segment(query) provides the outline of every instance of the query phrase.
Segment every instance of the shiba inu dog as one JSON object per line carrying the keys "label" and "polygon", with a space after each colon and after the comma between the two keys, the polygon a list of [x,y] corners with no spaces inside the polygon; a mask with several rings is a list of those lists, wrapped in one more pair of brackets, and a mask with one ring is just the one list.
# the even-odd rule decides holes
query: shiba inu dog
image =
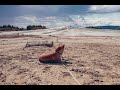
{"label": "shiba inu dog", "polygon": [[53,63],[51,62],[56,63],[60,63],[62,58],[62,56],[64,49],[65,45],[59,45],[54,51],[53,53],[52,51],[46,52],[44,53],[39,56],[39,61],[43,63]]}

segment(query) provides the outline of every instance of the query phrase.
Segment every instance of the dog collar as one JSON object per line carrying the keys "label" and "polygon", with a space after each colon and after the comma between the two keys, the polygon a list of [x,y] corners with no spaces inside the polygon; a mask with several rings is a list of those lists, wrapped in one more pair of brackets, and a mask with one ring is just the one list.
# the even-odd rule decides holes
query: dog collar
{"label": "dog collar", "polygon": [[57,53],[61,55],[63,54],[59,52],[55,52]]}

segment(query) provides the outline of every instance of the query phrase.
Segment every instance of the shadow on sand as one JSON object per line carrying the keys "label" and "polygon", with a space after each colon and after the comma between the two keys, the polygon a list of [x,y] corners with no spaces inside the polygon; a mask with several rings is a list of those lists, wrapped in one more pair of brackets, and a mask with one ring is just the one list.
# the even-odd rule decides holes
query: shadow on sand
{"label": "shadow on sand", "polygon": [[44,64],[45,64],[58,65],[64,65],[62,64],[66,65],[71,64],[73,63],[67,60],[63,60],[60,62],[38,62]]}

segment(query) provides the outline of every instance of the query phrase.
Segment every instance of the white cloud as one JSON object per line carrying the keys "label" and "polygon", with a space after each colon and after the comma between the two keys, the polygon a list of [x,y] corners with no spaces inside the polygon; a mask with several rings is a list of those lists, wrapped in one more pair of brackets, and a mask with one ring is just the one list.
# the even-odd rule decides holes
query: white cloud
{"label": "white cloud", "polygon": [[17,21],[21,21],[19,20],[24,21],[22,20],[29,22],[35,22],[37,18],[34,16],[19,16],[15,18]]}
{"label": "white cloud", "polygon": [[45,25],[43,26],[54,28],[52,27],[67,26],[83,26],[81,27],[92,25],[92,26],[103,25],[120,25],[120,12],[116,13],[112,13],[98,14],[89,14],[82,16],[84,15],[71,15],[63,17],[57,16],[42,17],[30,16],[29,15],[16,17],[15,20],[14,25],[16,25],[20,27],[26,27],[28,25]]}
{"label": "white cloud", "polygon": [[73,25],[74,22],[69,20],[68,17],[58,17],[54,16],[44,17],[38,17],[26,15],[27,16],[19,16],[15,18],[14,25],[21,27],[25,27],[24,28],[28,25],[43,25],[47,27],[52,27],[50,28],[61,26],[68,26]]}
{"label": "white cloud", "polygon": [[46,17],[45,19],[50,20],[55,20],[56,18],[56,16],[48,16],[50,17]]}
{"label": "white cloud", "polygon": [[116,12],[120,11],[120,5],[91,5],[89,9],[90,12]]}
{"label": "white cloud", "polygon": [[92,14],[81,16],[83,15],[75,15],[69,16],[73,19],[74,23],[75,23],[79,26],[86,26],[93,25],[91,26],[104,25],[120,25],[120,13],[107,13],[103,14]]}
{"label": "white cloud", "polygon": [[28,25],[35,25],[40,23],[37,21],[37,17],[33,16],[19,16],[15,18],[14,25],[16,25],[20,27],[24,27],[24,28]]}

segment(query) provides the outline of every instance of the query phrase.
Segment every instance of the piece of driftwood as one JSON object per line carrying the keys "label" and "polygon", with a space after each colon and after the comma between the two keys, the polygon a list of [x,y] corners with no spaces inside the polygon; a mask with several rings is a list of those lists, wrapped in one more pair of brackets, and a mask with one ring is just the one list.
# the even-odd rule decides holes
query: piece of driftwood
{"label": "piece of driftwood", "polygon": [[38,46],[42,46],[53,47],[53,41],[47,42],[49,41],[34,41],[30,42],[27,42],[26,46],[25,47]]}
{"label": "piece of driftwood", "polygon": [[[20,37],[20,34],[18,33],[14,33],[16,34],[6,34],[0,35],[0,38],[13,38]],[[22,35],[21,34],[21,36],[22,36]]]}

